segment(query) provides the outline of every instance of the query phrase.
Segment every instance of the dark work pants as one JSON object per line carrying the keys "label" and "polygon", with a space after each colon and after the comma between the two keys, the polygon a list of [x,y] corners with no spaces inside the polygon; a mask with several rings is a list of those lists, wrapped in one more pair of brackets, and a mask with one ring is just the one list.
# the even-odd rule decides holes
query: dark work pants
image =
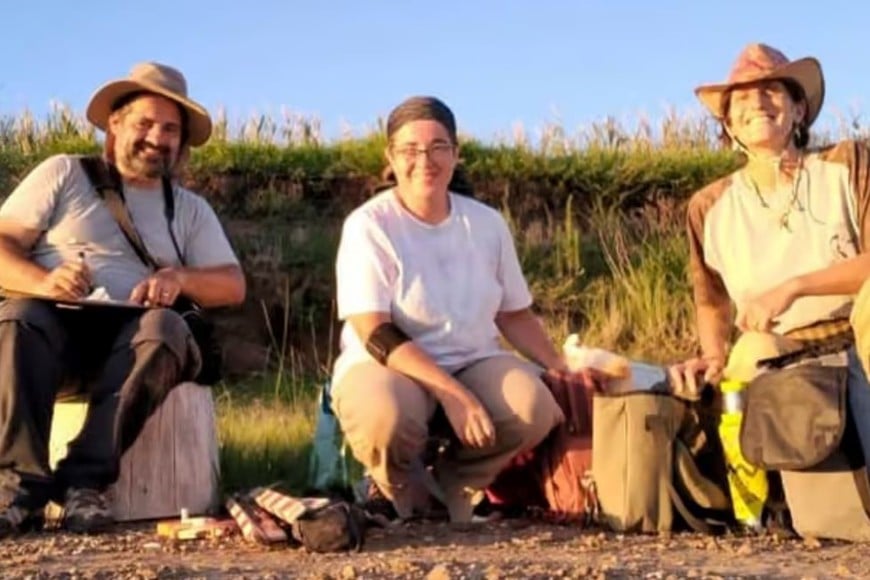
{"label": "dark work pants", "polygon": [[[185,322],[177,313],[167,309],[139,310],[108,307],[89,307],[79,310],[61,308],[47,301],[14,298],[0,304],[0,492],[31,508],[39,508],[53,497],[60,497],[70,487],[104,490],[118,478],[121,454],[135,441],[145,422],[176,384],[195,375],[199,365],[199,354]],[[90,402],[82,432],[69,446],[69,452],[52,474],[49,465],[49,441],[54,402],[59,393],[68,391],[84,394]]]}

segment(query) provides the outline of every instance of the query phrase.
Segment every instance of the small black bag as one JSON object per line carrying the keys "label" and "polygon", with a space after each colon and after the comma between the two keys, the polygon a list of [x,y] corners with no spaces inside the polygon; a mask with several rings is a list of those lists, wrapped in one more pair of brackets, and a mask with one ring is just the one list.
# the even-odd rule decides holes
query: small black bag
{"label": "small black bag", "polygon": [[292,536],[310,551],[322,553],[346,551],[361,551],[364,540],[364,534],[366,517],[363,511],[359,508],[343,501],[336,501],[316,510],[308,512],[299,517],[292,525]]}

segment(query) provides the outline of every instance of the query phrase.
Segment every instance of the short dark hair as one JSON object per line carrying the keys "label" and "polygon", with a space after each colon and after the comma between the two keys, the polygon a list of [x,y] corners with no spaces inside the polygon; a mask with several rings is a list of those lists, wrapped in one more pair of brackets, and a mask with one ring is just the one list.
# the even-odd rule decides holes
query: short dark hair
{"label": "short dark hair", "polygon": [[[392,110],[388,118],[386,126],[386,135],[389,141],[396,132],[405,124],[419,120],[433,120],[441,124],[447,132],[452,143],[458,145],[457,129],[454,114],[446,104],[438,98],[429,96],[416,96],[405,100]],[[448,188],[450,191],[470,197],[474,197],[474,187],[465,169],[460,163],[455,166]],[[382,172],[382,182],[375,187],[376,192],[396,186],[395,174],[388,164]]]}
{"label": "short dark hair", "polygon": [[405,124],[419,120],[433,120],[441,124],[446,130],[454,144],[458,144],[456,123],[454,115],[448,106],[438,98],[430,96],[416,96],[407,99],[392,110],[387,119],[386,131],[388,140]]}
{"label": "short dark hair", "polygon": [[[807,116],[809,113],[808,101],[802,87],[797,83],[789,79],[771,79],[782,83],[788,92],[790,97],[795,103],[799,103],[803,102],[805,106],[805,112],[804,117],[795,128],[792,138],[795,145],[798,149],[802,150],[806,148],[810,140],[809,127],[807,121]],[[730,109],[731,89],[723,93],[721,117],[719,121],[720,126],[718,138],[719,142],[725,147],[729,148],[733,145],[733,140],[726,127],[727,119]]]}

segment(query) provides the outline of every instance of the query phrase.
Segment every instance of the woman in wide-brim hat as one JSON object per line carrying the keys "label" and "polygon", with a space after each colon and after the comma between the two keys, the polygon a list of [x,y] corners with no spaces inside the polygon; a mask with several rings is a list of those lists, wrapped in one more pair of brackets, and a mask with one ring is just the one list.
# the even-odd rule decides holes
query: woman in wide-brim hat
{"label": "woman in wide-brim hat", "polygon": [[852,350],[850,363],[856,370],[849,392],[865,450],[870,447],[870,389],[865,374],[867,349],[861,347],[868,337],[861,322],[866,306],[856,296],[870,273],[870,255],[864,253],[870,237],[870,153],[864,144],[847,140],[815,151],[808,150],[809,130],[822,108],[826,88],[820,63],[811,57],[790,61],[780,51],[762,44],[750,44],[740,53],[726,82],[702,85],[694,92],[721,124],[723,139],[747,158],[742,168],[694,193],[688,205],[690,264],[701,356],[671,368],[673,381],[691,386],[702,377],[714,383],[742,364],[726,366],[730,352],[729,341],[735,331],[773,334],[795,340],[817,338],[842,331],[848,333],[850,312],[860,357]]}
{"label": "woman in wide-brim hat", "polygon": [[817,119],[823,104],[825,93],[825,83],[820,63],[814,57],[806,57],[790,62],[781,52],[768,46],[760,44],[752,44],[745,48],[736,61],[726,82],[701,85],[694,90],[699,99],[716,119],[724,122],[727,118],[731,91],[770,81],[780,81],[789,90],[794,101],[803,101],[806,108],[805,115],[799,120],[805,130]]}

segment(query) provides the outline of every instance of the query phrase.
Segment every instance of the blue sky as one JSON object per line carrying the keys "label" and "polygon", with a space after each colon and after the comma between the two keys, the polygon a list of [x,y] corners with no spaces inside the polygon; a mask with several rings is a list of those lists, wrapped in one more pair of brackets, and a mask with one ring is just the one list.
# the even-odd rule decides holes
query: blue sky
{"label": "blue sky", "polygon": [[725,2],[658,0],[546,1],[402,1],[156,0],[137,2],[98,0],[8,0],[4,3],[0,53],[0,113],[13,114],[27,108],[42,116],[52,101],[61,101],[82,112],[92,91],[105,81],[124,76],[135,61],[156,60],[177,66],[187,75],[193,96],[212,110],[222,106],[234,122],[262,112],[280,116],[282,108],[321,119],[327,135],[336,135],[343,124],[359,129],[371,125],[405,97],[414,94],[438,94],[455,110],[462,131],[486,139],[509,132],[516,122],[532,132],[546,122],[559,122],[570,131],[610,115],[629,124],[642,115],[658,120],[671,107],[684,114],[701,114],[691,90],[699,83],[724,79],[737,52],[749,41],[763,41],[782,49],[791,59],[810,54],[821,60],[829,89],[821,123],[833,125],[838,114],[868,113],[870,3],[834,0],[823,2],[736,0]]}

